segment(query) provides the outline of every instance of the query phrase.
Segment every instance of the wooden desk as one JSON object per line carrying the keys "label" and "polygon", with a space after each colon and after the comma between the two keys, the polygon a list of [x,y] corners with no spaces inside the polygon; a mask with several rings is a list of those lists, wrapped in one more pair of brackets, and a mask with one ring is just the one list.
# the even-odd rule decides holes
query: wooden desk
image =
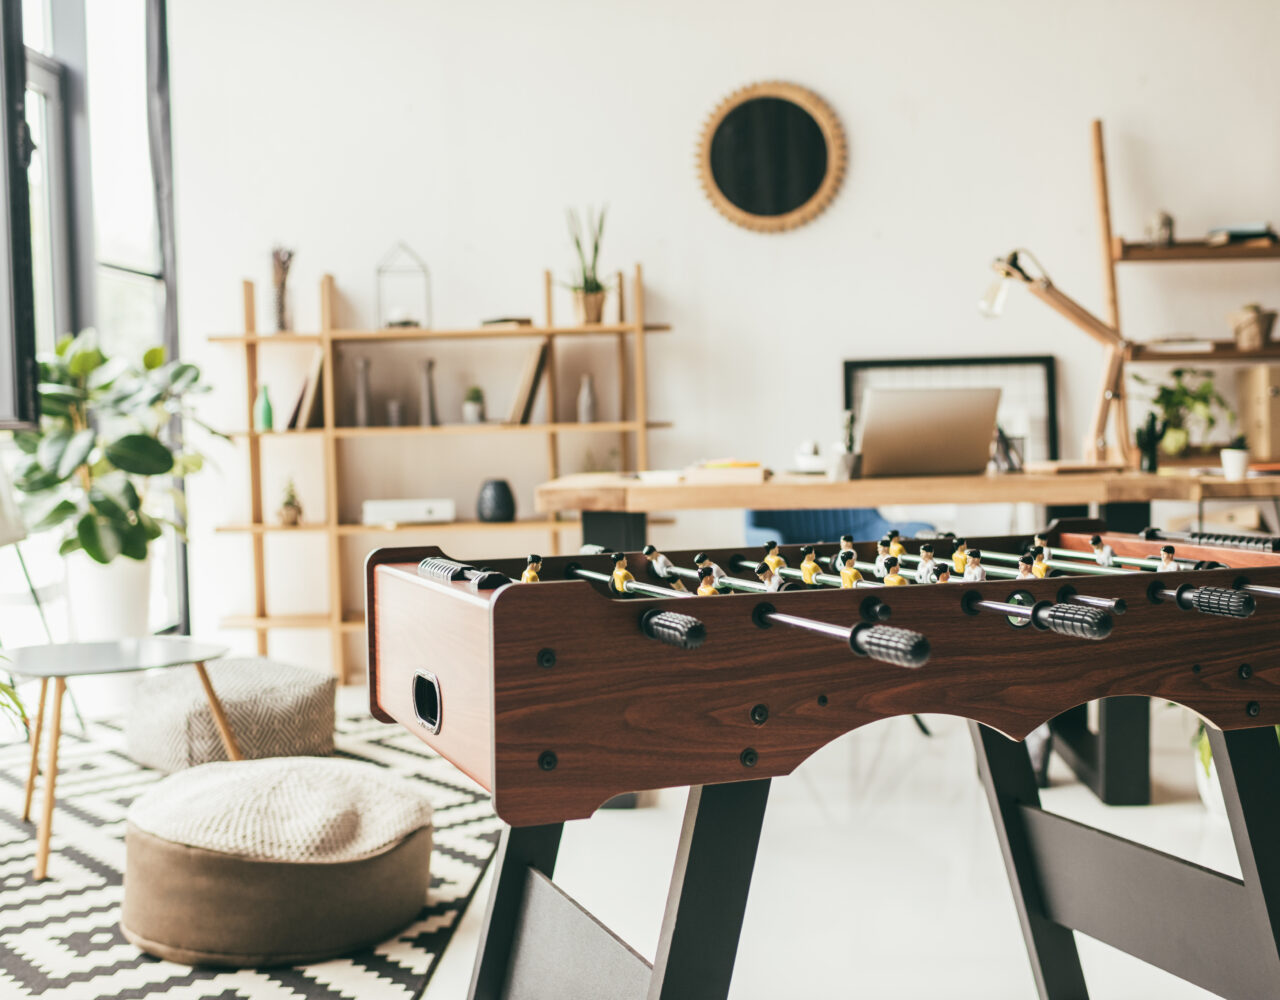
{"label": "wooden desk", "polygon": [[1137,531],[1150,523],[1150,502],[1157,499],[1196,502],[1201,522],[1206,499],[1273,499],[1280,496],[1280,476],[1230,482],[1218,476],[1193,476],[1173,471],[1167,474],[1117,472],[878,478],[833,482],[820,477],[779,474],[764,483],[737,485],[643,483],[638,478],[612,473],[585,473],[558,478],[537,487],[535,504],[539,513],[582,512],[583,541],[632,551],[644,545],[647,513],[699,509],[798,509],[861,508],[895,504],[976,503],[1037,503],[1053,508],[1053,515],[1075,515],[1086,505],[1099,504],[1102,516],[1114,530]]}

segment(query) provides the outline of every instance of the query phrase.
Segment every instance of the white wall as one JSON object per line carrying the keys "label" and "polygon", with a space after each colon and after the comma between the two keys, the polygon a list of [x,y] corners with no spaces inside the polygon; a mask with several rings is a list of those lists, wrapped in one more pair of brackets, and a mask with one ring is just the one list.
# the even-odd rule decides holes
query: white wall
{"label": "white wall", "polygon": [[[332,271],[345,297],[340,325],[371,324],[374,263],[397,238],[415,247],[432,266],[436,324],[468,324],[491,314],[540,313],[540,268],[569,269],[564,207],[609,202],[604,258],[610,269],[644,262],[651,315],[675,326],[651,348],[650,414],[677,426],[653,435],[654,465],[671,467],[705,455],[737,454],[782,465],[802,438],[831,439],[841,409],[841,362],[849,357],[1022,352],[1060,357],[1064,445],[1075,455],[1095,393],[1101,354],[1082,334],[1016,289],[1000,323],[980,319],[973,304],[989,280],[988,260],[1015,246],[1032,247],[1062,288],[1101,312],[1102,288],[1088,137],[1090,118],[1105,119],[1116,231],[1136,238],[1157,209],[1169,208],[1184,236],[1224,223],[1276,217],[1280,132],[1275,126],[1280,6],[1266,0],[1129,2],[703,2],[595,3],[185,0],[170,11],[183,348],[223,384],[224,425],[243,425],[234,352],[204,344],[206,334],[239,328],[239,278],[260,281],[260,323],[269,323],[269,247],[277,241],[298,249],[293,275],[297,328],[316,327],[318,276]],[[813,87],[841,116],[852,151],[844,187],[823,217],[794,233],[761,236],[730,225],[707,204],[694,175],[694,145],[703,119],[728,91],[772,77]],[[1180,331],[1226,336],[1225,311],[1252,299],[1275,302],[1280,273],[1269,263],[1123,270],[1119,295],[1127,333],[1138,338]],[[193,483],[193,587],[197,628],[209,632],[220,613],[249,607],[248,543],[208,535],[210,524],[245,516],[238,459],[225,452],[216,471]],[[465,503],[482,474],[509,474],[522,486],[539,479],[540,458],[431,443],[409,463],[394,449],[360,457],[371,491],[423,488],[455,493]],[[453,355],[440,362],[446,404],[474,377],[503,405],[519,361]],[[738,519],[681,519],[687,533],[737,538]],[[324,598],[305,576],[272,584],[304,605]],[[297,376],[270,372],[283,410]],[[319,515],[319,480],[305,474],[304,496]],[[585,353],[565,360],[568,373],[607,359]],[[323,549],[296,557],[309,573]]]}

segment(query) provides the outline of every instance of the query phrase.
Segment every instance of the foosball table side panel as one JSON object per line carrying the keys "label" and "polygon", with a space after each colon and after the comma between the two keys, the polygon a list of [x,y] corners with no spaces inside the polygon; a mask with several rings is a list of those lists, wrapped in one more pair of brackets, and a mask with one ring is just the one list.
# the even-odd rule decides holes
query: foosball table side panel
{"label": "foosball table side panel", "polygon": [[[474,595],[453,584],[436,582],[416,576],[416,561],[370,565],[367,618],[370,642],[369,681],[371,705],[375,715],[400,723],[487,790],[493,790],[493,686],[489,595]],[[424,692],[435,699],[434,715],[419,702]]]}

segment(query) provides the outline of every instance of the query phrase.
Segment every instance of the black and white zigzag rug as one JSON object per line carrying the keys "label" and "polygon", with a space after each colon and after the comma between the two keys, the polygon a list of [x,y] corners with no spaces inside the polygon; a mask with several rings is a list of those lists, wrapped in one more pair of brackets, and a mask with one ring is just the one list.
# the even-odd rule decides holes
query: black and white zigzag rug
{"label": "black and white zigzag rug", "polygon": [[[290,968],[233,971],[191,968],[142,955],[119,932],[126,812],[133,800],[164,775],[138,766],[122,754],[123,734],[112,726],[91,724],[87,738],[76,734],[74,722],[62,737],[49,880],[33,882],[34,825],[20,823],[22,790],[29,761],[29,746],[20,743],[0,747],[0,997],[4,1000],[149,1000],[412,1000],[422,992],[495,850],[501,825],[484,794],[407,732],[364,717],[339,719],[336,742],[339,755],[383,766],[419,786],[433,803],[435,828],[430,890],[418,920],[397,936],[368,951],[332,961]],[[32,812],[36,815],[43,796],[38,784]]]}

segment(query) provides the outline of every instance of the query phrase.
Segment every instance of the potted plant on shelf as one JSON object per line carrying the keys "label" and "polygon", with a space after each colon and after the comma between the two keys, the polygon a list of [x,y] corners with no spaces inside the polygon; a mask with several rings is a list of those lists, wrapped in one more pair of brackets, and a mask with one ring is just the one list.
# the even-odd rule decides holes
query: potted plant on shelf
{"label": "potted plant on shelf", "polygon": [[590,243],[590,254],[587,253],[582,227],[577,214],[572,208],[568,212],[569,231],[578,257],[578,266],[569,287],[573,291],[576,322],[580,325],[598,324],[602,321],[604,302],[607,288],[598,278],[598,259],[606,211],[603,206],[595,216],[588,208],[586,236]]}
{"label": "potted plant on shelf", "polygon": [[1248,448],[1246,436],[1240,433],[1225,447],[1219,452],[1225,480],[1240,482],[1246,479],[1248,472]]}
{"label": "potted plant on shelf", "polygon": [[463,422],[467,424],[478,424],[484,422],[485,417],[484,396],[483,390],[478,386],[473,385],[466,390],[462,407]]}
{"label": "potted plant on shelf", "polygon": [[1225,401],[1216,388],[1212,372],[1200,369],[1176,368],[1170,372],[1173,378],[1173,384],[1156,383],[1135,373],[1132,378],[1141,385],[1157,386],[1151,403],[1160,414],[1162,430],[1160,440],[1160,449],[1172,457],[1186,454],[1192,445],[1194,432],[1197,447],[1203,448],[1203,438],[1216,425],[1219,413],[1230,414]]}
{"label": "potted plant on shelf", "polygon": [[163,347],[146,351],[140,367],[105,357],[92,330],[60,341],[54,354],[39,358],[40,424],[38,430],[17,432],[13,439],[25,456],[16,469],[15,487],[26,495],[23,511],[32,530],[61,530],[63,537],[59,551],[66,557],[68,605],[76,636],[82,640],[146,634],[150,583],[149,546],[168,525],[181,534],[182,526],[162,513],[164,500],[171,500],[180,520],[186,510],[183,498],[170,479],[200,471],[204,459],[174,435],[173,417],[181,417],[214,432],[190,412],[189,396],[207,390],[194,364],[166,360]]}

